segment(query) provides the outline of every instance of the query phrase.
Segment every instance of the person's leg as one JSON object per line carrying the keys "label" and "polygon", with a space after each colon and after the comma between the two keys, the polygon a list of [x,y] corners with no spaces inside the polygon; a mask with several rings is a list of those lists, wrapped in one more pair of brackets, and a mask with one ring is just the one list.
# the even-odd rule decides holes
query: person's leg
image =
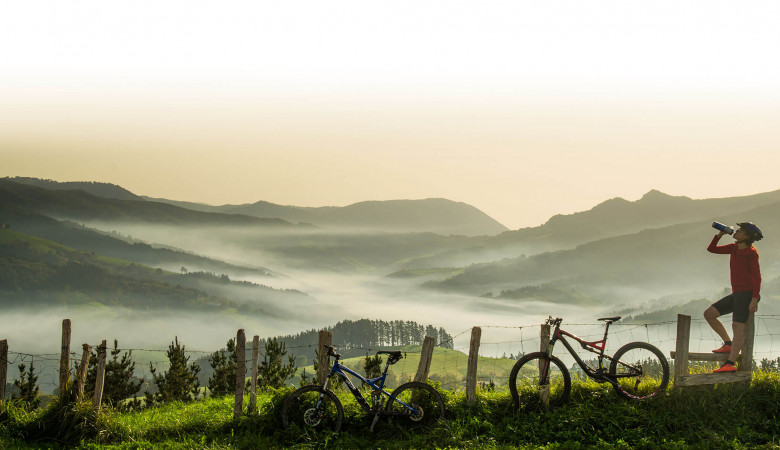
{"label": "person's leg", "polygon": [[730,352],[728,360],[736,362],[737,357],[743,346],[745,339],[745,323],[735,322],[732,323],[733,336],[731,352]]}
{"label": "person's leg", "polygon": [[752,297],[752,291],[744,291],[733,294],[734,301],[733,306],[733,322],[732,326],[733,334],[732,347],[729,356],[729,361],[735,361],[744,345],[745,339],[745,331],[746,323],[749,317],[749,307]]}
{"label": "person's leg", "polygon": [[721,338],[725,342],[732,341],[726,329],[723,325],[718,318],[721,314],[715,306],[711,306],[706,310],[704,312],[704,317],[712,328]]}

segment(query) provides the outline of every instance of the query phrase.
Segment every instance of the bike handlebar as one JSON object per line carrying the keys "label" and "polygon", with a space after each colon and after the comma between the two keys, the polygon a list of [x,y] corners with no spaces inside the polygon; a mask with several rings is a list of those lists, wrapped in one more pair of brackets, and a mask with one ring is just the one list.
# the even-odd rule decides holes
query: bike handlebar
{"label": "bike handlebar", "polygon": [[553,319],[552,316],[549,316],[547,320],[546,318],[545,324],[552,326],[556,326],[561,324],[562,322],[562,318],[557,318]]}
{"label": "bike handlebar", "polygon": [[337,357],[335,358],[340,358],[341,356],[340,354],[335,352],[335,347],[325,344],[323,345],[328,351],[327,355],[330,356]]}

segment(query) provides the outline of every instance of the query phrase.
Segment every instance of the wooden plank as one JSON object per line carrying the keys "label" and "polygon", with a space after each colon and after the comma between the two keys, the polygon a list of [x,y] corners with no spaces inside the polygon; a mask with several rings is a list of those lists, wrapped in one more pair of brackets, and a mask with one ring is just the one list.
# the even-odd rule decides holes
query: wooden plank
{"label": "wooden plank", "polygon": [[467,403],[472,403],[476,401],[477,372],[478,356],[481,338],[481,327],[473,327],[472,329],[468,361],[466,381],[466,397]]}
{"label": "wooden plank", "polygon": [[8,353],[8,347],[7,340],[3,339],[5,340],[0,340],[0,404],[4,403],[6,389],[7,377]]}
{"label": "wooden plank", "polygon": [[253,414],[256,410],[257,398],[257,384],[258,370],[259,348],[259,336],[255,335],[253,338],[252,363],[252,368],[251,372],[252,376],[251,383],[250,399],[249,412]]}
{"label": "wooden plank", "polygon": [[236,366],[235,391],[234,419],[238,419],[241,415],[243,410],[243,405],[246,371],[246,339],[244,329],[239,329],[237,333],[236,342],[237,361]]}
{"label": "wooden plank", "polygon": [[[688,361],[697,361],[716,362],[720,362],[728,360],[728,353],[688,353]],[[670,354],[672,359],[676,359],[676,352],[671,350]]]}
{"label": "wooden plank", "polygon": [[689,371],[688,363],[689,357],[689,347],[690,331],[691,317],[686,315],[678,314],[676,344],[676,349],[674,362],[675,366],[674,379],[674,385],[679,387],[678,378],[688,375]]}
{"label": "wooden plank", "polygon": [[319,332],[318,353],[318,380],[320,385],[323,385],[327,379],[330,369],[328,352],[324,345],[332,345],[332,333],[328,331],[322,330]]}
{"label": "wooden plank", "polygon": [[417,372],[413,380],[423,382],[428,379],[428,376],[432,359],[433,352],[435,345],[435,338],[428,336],[426,336],[423,343]]}
{"label": "wooden plank", "polygon": [[68,382],[70,377],[70,351],[71,329],[71,323],[70,319],[64,319],[62,322],[62,339],[59,375],[59,395],[62,396],[66,395]]}
{"label": "wooden plank", "polygon": [[742,352],[742,357],[738,367],[739,372],[740,371],[752,372],[753,366],[753,354],[755,331],[755,321],[754,314],[749,314],[745,329],[745,339]]}
{"label": "wooden plank", "polygon": [[738,371],[737,372],[723,373],[716,373],[694,374],[682,375],[678,376],[675,382],[675,387],[679,387],[716,384],[722,383],[749,382],[752,377],[752,372]]}

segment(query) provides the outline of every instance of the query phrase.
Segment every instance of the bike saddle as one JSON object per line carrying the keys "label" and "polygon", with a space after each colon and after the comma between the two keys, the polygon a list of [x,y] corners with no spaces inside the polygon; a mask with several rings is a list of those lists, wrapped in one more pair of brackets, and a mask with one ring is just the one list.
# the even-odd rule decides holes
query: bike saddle
{"label": "bike saddle", "polygon": [[388,364],[393,364],[401,359],[402,359],[402,351],[379,351],[378,350],[377,355],[383,354],[387,354],[390,355],[388,359]]}
{"label": "bike saddle", "polygon": [[613,317],[608,317],[596,319],[600,321],[611,322],[609,323],[617,321],[621,319],[621,316],[617,316]]}

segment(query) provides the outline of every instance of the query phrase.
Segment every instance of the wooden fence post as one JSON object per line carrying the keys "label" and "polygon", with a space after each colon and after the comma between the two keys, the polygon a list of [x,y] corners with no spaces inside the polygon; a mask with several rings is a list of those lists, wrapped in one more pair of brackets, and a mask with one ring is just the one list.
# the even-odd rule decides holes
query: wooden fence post
{"label": "wooden fence post", "polygon": [[252,374],[251,384],[250,399],[249,412],[252,413],[256,412],[257,390],[258,364],[259,352],[259,336],[255,335],[253,338],[252,365],[251,375]]}
{"label": "wooden fence post", "polygon": [[423,343],[417,372],[413,380],[423,382],[428,378],[435,342],[435,338],[428,336],[426,336]]}
{"label": "wooden fence post", "polygon": [[0,404],[4,403],[5,397],[6,386],[7,380],[7,374],[8,352],[8,347],[7,340],[3,339],[5,340],[0,340]]}
{"label": "wooden fence post", "polygon": [[62,322],[62,339],[59,376],[59,395],[62,396],[66,395],[70,372],[70,351],[71,329],[71,323],[70,319],[64,319]]}
{"label": "wooden fence post", "polygon": [[755,331],[755,319],[754,314],[749,314],[745,329],[745,338],[742,351],[741,352],[741,361],[737,370],[752,373],[753,367],[753,354]]}
{"label": "wooden fence post", "polygon": [[98,351],[98,364],[93,405],[99,408],[102,402],[102,398],[104,386],[105,376],[106,354],[106,349],[107,347],[106,340],[103,340]]}
{"label": "wooden fence post", "polygon": [[246,367],[246,339],[244,329],[239,329],[237,333],[236,343],[237,361],[236,366],[235,395],[234,418],[235,419],[239,418],[242,414],[245,385]]}
{"label": "wooden fence post", "polygon": [[690,335],[691,317],[686,315],[678,314],[676,344],[676,349],[674,359],[674,363],[675,367],[674,372],[674,386],[679,387],[678,381],[684,376],[689,374],[689,345]]}
{"label": "wooden fence post", "polygon": [[[545,369],[548,373],[548,384],[541,387],[539,393],[542,404],[546,407],[549,407],[549,397],[550,393],[549,376],[551,369],[550,363],[542,359],[539,362],[540,377]],[[546,353],[548,351],[550,339],[550,333],[551,327],[547,324],[542,324],[540,331],[540,352]],[[546,362],[549,367],[543,367]]]}
{"label": "wooden fence post", "polygon": [[322,330],[319,332],[318,355],[318,376],[319,384],[322,385],[325,381],[329,373],[329,359],[327,349],[325,349],[324,345],[332,345],[332,333],[328,331]]}
{"label": "wooden fence post", "polygon": [[466,397],[467,403],[473,403],[476,399],[477,371],[478,359],[478,355],[481,337],[481,327],[473,327],[472,329],[468,361],[466,381]]}
{"label": "wooden fence post", "polygon": [[87,372],[88,370],[89,358],[91,351],[91,346],[85,343],[83,346],[83,352],[77,375],[76,386],[77,400],[81,400],[84,394],[84,390]]}

